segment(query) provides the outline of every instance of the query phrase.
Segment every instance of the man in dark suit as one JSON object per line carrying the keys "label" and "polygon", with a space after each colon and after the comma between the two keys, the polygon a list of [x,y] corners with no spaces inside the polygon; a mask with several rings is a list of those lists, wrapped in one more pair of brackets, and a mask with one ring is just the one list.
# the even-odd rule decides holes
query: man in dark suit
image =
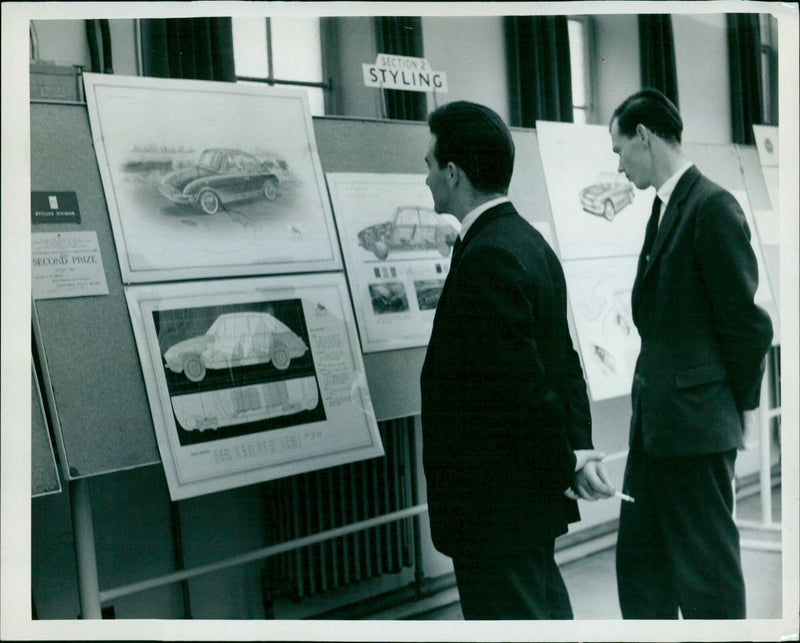
{"label": "man in dark suit", "polygon": [[609,125],[613,148],[620,160],[619,168],[640,190],[654,185],[658,192],[647,228],[632,294],[632,313],[641,338],[641,349],[633,378],[630,447],[623,488],[636,502],[622,504],[617,549],[618,596],[624,618],[673,619],[681,613],[684,618],[745,618],[745,591],[741,568],[738,532],[732,517],[734,464],[742,439],[744,413],[758,405],[764,357],[772,339],[770,317],[753,302],[759,275],[743,210],[731,194],[702,175],[686,156],[681,144],[682,121],[676,106],[657,90],[645,89],[626,99],[614,113]]}
{"label": "man in dark suit", "polygon": [[496,112],[474,103],[456,102],[442,106],[428,117],[432,138],[425,159],[436,212],[453,214],[462,224],[438,306],[421,376],[423,460],[433,541],[438,550],[452,557],[464,616],[468,619],[561,619],[573,617],[567,591],[554,560],[554,539],[579,518],[576,501],[565,496],[565,490],[589,500],[614,494],[601,462],[603,454],[593,450],[589,406],[582,371],[568,331],[565,281],[559,261],[540,233],[518,214],[506,196],[514,162],[514,145],[509,131]]}

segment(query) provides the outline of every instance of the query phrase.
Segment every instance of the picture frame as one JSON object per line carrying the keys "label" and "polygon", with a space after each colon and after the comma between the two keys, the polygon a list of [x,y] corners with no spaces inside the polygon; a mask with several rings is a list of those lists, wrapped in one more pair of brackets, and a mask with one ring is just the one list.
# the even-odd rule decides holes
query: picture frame
{"label": "picture frame", "polygon": [[341,270],[339,249],[314,134],[307,94],[301,89],[218,82],[83,73],[90,124],[124,284],[205,278]]}
{"label": "picture frame", "polygon": [[363,351],[372,352],[426,346],[430,337],[436,305],[449,269],[453,244],[461,225],[453,215],[434,213],[432,198],[423,174],[355,173],[326,173],[327,180],[355,309]]}
{"label": "picture frame", "polygon": [[128,286],[125,291],[155,430],[171,496],[175,500],[383,455],[344,279],[342,273],[319,274]]}

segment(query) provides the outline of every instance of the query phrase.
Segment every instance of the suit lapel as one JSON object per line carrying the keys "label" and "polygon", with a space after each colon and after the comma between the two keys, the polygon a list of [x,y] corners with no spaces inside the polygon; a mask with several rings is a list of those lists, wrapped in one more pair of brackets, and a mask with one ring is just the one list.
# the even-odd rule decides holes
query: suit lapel
{"label": "suit lapel", "polygon": [[482,213],[469,228],[461,245],[459,255],[462,255],[470,241],[479,233],[482,228],[495,219],[512,214],[516,214],[516,211],[511,202],[504,202]]}
{"label": "suit lapel", "polygon": [[494,219],[516,213],[514,206],[509,202],[504,202],[482,213],[477,219],[469,228],[463,240],[457,239],[457,244],[452,251],[450,266],[448,274],[440,296],[440,302],[448,287],[455,269],[467,246],[475,237],[484,226]]}
{"label": "suit lapel", "polygon": [[670,198],[657,232],[642,278],[644,279],[658,260],[666,242],[680,217],[683,205],[692,187],[701,174],[693,165],[684,174],[678,182]]}

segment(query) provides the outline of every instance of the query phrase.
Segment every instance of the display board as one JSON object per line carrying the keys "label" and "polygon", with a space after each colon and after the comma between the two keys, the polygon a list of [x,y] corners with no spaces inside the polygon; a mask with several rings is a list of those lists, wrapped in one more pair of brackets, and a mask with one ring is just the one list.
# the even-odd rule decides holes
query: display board
{"label": "display board", "polygon": [[31,494],[34,497],[60,492],[61,488],[53,447],[49,432],[43,400],[35,369],[32,364],[31,373]]}
{"label": "display board", "polygon": [[[31,107],[31,190],[74,193],[80,210],[80,219],[63,223],[45,222],[32,226],[35,232],[91,232],[96,233],[109,294],[35,301],[33,318],[35,335],[43,367],[44,395],[50,410],[63,475],[69,479],[161,462],[125,296],[115,246],[85,105],[33,103]],[[430,137],[426,124],[343,118],[313,118],[313,124],[323,172],[375,172],[409,174],[425,173],[424,154]],[[363,357],[368,387],[377,421],[414,415],[419,412],[419,376],[426,349],[422,347],[366,353]],[[523,216],[542,225],[553,222],[535,131],[513,129],[517,160],[509,194]],[[758,200],[768,197],[754,149],[707,145],[686,145],[701,170],[731,189],[748,189],[754,210],[764,206]],[[627,395],[591,403],[596,447],[610,454],[625,451],[631,402]],[[621,466],[612,465],[615,482],[621,482]],[[589,508],[587,525],[595,521]],[[557,228],[553,244],[558,250]],[[606,519],[604,510],[596,521]],[[742,166],[748,179],[745,187]]]}
{"label": "display board", "polygon": [[228,276],[330,271],[342,268],[324,180],[317,155],[307,93],[301,89],[242,84],[84,73],[85,93],[97,158],[124,282],[131,283]]}
{"label": "display board", "polygon": [[125,289],[170,494],[176,500],[383,455],[383,450],[370,399],[344,276],[340,273],[310,274],[131,286]]}

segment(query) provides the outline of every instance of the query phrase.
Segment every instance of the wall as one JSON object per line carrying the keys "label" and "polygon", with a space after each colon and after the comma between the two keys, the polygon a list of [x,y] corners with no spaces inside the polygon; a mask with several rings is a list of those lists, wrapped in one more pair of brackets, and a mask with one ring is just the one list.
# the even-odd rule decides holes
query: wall
{"label": "wall", "polygon": [[[33,22],[38,42],[38,56],[39,60],[71,65],[80,65],[88,71],[101,71],[91,69],[91,60],[87,42],[85,20],[37,20]],[[122,75],[137,75],[139,69],[136,42],[136,21],[131,19],[109,20],[109,27],[112,44],[112,62],[114,73]]]}
{"label": "wall", "polygon": [[678,94],[681,112],[684,123],[684,140],[688,142],[719,143],[730,143],[732,139],[730,93],[726,33],[726,19],[724,14],[711,15],[694,14],[690,15],[677,15],[673,17],[673,28],[678,76]]}
{"label": "wall", "polygon": [[[684,140],[688,142],[731,144],[732,138],[730,110],[728,61],[724,14],[674,14],[672,19],[680,108],[684,122]],[[638,23],[636,15],[605,15],[595,17],[597,54],[597,90],[598,102],[595,122],[604,125],[609,122],[614,110],[624,98],[640,88],[640,68],[638,57],[630,53],[639,51]]]}
{"label": "wall", "polygon": [[[493,109],[507,121],[510,116],[508,74],[504,51],[503,18],[498,16],[490,17],[423,17],[422,22],[424,56],[435,71],[444,71],[447,75],[449,93],[437,97],[438,104],[459,100],[467,100],[484,104]],[[428,105],[431,110],[436,106],[433,96],[429,94]]]}

